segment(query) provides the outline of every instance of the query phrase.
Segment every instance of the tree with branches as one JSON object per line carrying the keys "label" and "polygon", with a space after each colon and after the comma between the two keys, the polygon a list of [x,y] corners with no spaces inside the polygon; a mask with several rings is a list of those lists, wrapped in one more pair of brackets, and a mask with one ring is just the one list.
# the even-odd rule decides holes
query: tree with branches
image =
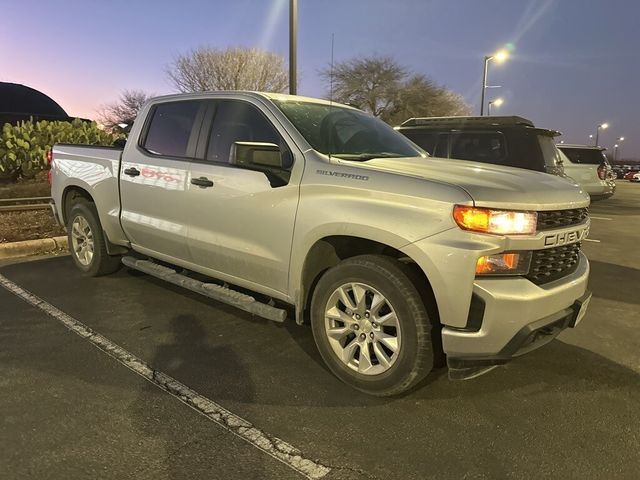
{"label": "tree with branches", "polygon": [[121,129],[120,125],[125,124],[131,127],[138,113],[142,107],[155,94],[149,94],[141,90],[125,90],[121,92],[118,100],[112,103],[104,105],[98,110],[98,120],[105,128],[111,131]]}
{"label": "tree with branches", "polygon": [[329,91],[330,96],[337,101],[354,105],[392,124],[398,124],[407,119],[416,116],[468,115],[472,110],[461,96],[437,84],[426,75],[412,73],[409,69],[397,63],[393,58],[386,56],[374,56],[361,59],[354,59],[324,68],[320,73]]}
{"label": "tree with branches", "polygon": [[168,78],[177,90],[181,92],[196,92],[218,90],[246,90],[276,92],[283,92],[287,90],[289,80],[285,60],[281,55],[253,48],[235,47],[222,50],[210,47],[201,47],[184,54],[178,55],[167,69]]}

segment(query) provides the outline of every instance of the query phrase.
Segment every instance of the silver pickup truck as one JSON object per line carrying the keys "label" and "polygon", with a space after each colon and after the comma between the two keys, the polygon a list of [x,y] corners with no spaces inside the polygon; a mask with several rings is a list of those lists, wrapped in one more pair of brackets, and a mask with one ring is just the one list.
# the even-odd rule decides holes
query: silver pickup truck
{"label": "silver pickup truck", "polygon": [[124,148],[55,145],[52,154],[52,209],[59,222],[67,228],[72,258],[79,269],[91,276],[110,274],[123,264],[271,320],[282,321],[294,311],[297,324],[310,323],[320,354],[335,376],[359,390],[376,395],[395,395],[412,387],[446,359],[451,378],[470,378],[548,342],[566,327],[574,327],[584,315],[590,296],[587,287],[589,264],[580,247],[589,230],[588,195],[568,182],[549,174],[463,161],[454,163],[432,157],[383,122],[353,108],[321,100],[277,94],[222,92],[167,96],[153,99],[141,110]]}

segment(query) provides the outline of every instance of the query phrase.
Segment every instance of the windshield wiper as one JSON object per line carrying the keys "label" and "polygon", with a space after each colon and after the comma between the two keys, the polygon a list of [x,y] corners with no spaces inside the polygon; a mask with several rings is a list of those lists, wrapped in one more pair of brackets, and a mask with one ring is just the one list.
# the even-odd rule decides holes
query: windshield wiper
{"label": "windshield wiper", "polygon": [[396,153],[388,152],[379,152],[375,153],[354,153],[332,154],[332,156],[343,159],[348,160],[361,161],[365,161],[378,158],[401,158],[407,155],[400,155]]}

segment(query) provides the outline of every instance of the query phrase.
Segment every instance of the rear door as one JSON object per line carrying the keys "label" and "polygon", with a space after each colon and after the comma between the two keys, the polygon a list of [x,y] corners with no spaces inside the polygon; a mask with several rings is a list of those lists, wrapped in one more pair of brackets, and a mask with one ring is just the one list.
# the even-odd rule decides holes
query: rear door
{"label": "rear door", "polygon": [[[293,164],[293,149],[284,139],[286,133],[276,120],[247,100],[215,100],[204,124],[199,148],[202,152],[201,159],[191,163],[190,181],[187,187],[190,209],[189,245],[194,263],[208,270],[204,273],[246,286],[259,285],[282,293],[286,292],[294,224],[299,194],[298,182],[290,181]],[[229,164],[231,148],[235,141],[277,143],[291,160],[284,171],[261,172]]]}
{"label": "rear door", "polygon": [[158,103],[150,110],[138,144],[127,149],[122,162],[120,175],[121,211],[122,226],[131,243],[140,250],[153,255],[188,261],[190,257],[187,243],[188,179],[190,161],[194,157],[200,128],[207,104],[199,99]]}

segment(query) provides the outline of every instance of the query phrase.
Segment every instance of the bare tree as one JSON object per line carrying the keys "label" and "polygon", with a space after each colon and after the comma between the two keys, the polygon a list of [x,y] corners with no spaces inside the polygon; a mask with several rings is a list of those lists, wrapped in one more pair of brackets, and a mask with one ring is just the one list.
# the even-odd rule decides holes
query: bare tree
{"label": "bare tree", "polygon": [[177,90],[181,92],[193,92],[217,90],[247,90],[277,92],[284,92],[288,87],[288,74],[284,57],[273,53],[253,48],[236,47],[223,50],[209,47],[201,47],[184,54],[178,55],[173,62],[167,69],[167,75]]}
{"label": "bare tree", "polygon": [[327,84],[332,86],[330,94],[333,100],[354,105],[368,111],[374,115],[384,118],[397,108],[398,94],[403,78],[407,76],[407,70],[390,57],[380,57],[375,56],[362,59],[354,59],[344,62],[337,63],[333,68],[329,67],[319,72]]}
{"label": "bare tree", "polygon": [[383,120],[391,124],[397,125],[412,117],[457,116],[471,115],[471,108],[461,95],[455,93],[437,84],[431,79],[425,75],[417,74],[411,76],[401,85],[395,110]]}
{"label": "bare tree", "polygon": [[461,96],[437,84],[426,75],[414,74],[390,57],[374,56],[362,59],[356,59],[336,64],[332,72],[331,67],[324,68],[320,73],[334,100],[355,105],[392,124],[397,124],[414,116],[468,115],[471,109]]}
{"label": "bare tree", "polygon": [[140,109],[155,94],[148,94],[141,90],[125,90],[121,92],[118,101],[109,104],[103,105],[98,111],[99,122],[110,130],[117,129],[120,124],[132,125]]}

